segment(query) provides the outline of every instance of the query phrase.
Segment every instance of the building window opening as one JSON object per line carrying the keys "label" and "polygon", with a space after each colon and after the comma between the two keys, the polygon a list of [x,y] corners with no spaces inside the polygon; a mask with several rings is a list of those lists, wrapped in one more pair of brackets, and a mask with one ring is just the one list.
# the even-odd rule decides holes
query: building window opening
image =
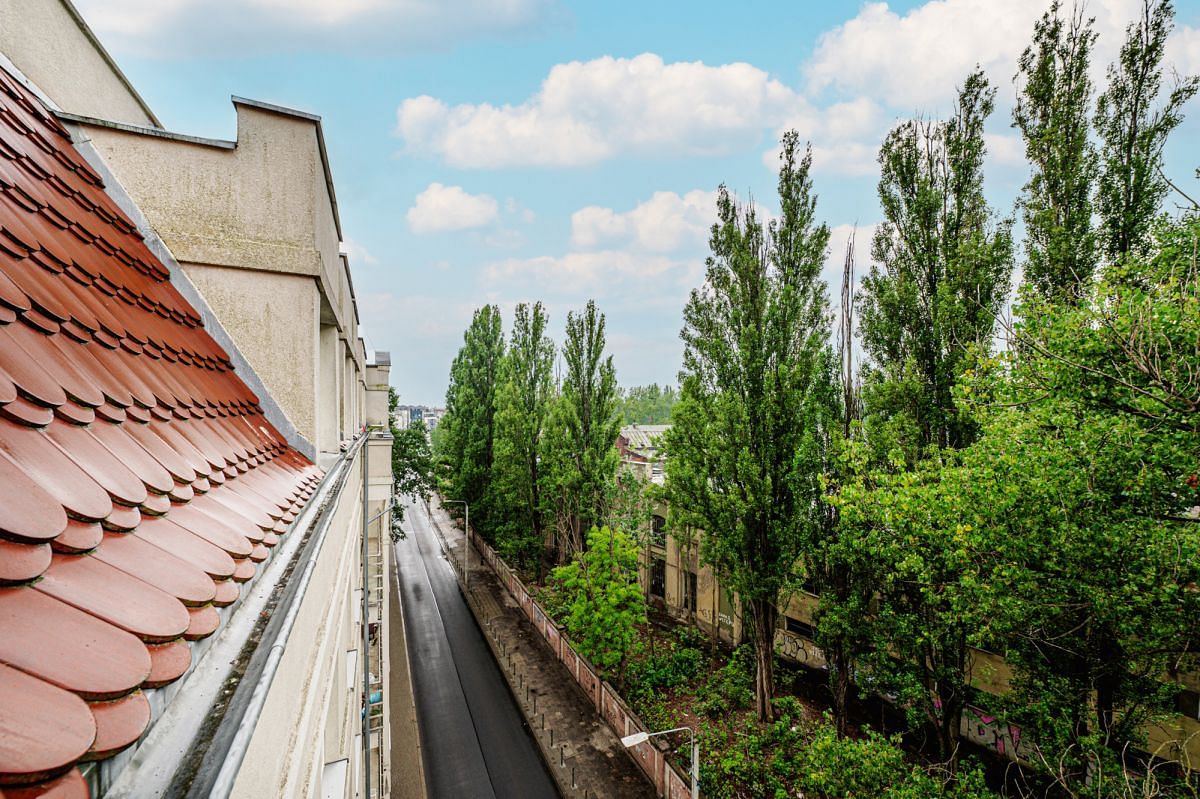
{"label": "building window opening", "polygon": [[654,558],[651,565],[650,586],[650,592],[652,596],[660,598],[665,598],[665,585],[666,565],[664,560],[660,558]]}

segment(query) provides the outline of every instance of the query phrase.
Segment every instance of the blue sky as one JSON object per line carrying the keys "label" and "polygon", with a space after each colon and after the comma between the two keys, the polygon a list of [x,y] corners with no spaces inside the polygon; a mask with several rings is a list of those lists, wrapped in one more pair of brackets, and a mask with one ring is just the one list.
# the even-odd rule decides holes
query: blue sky
{"label": "blue sky", "polygon": [[[1010,126],[1013,67],[1046,0],[936,0],[862,4],[846,2],[558,2],[554,0],[341,0],[78,0],[77,6],[167,128],[192,135],[234,138],[233,93],[322,115],[365,334],[371,346],[393,352],[393,383],[408,403],[441,404],[449,363],[475,306],[498,302],[509,321],[514,303],[543,299],[559,331],[567,313],[594,297],[608,318],[610,344],[623,385],[674,381],[679,364],[680,309],[701,276],[714,189],[721,183],[772,208],[774,145],[781,130],[793,125],[814,145],[818,215],[834,229],[830,276],[853,224],[858,223],[860,262],[878,215],[874,154],[888,127],[913,113],[946,113],[957,82],[978,62],[1001,89],[989,134],[988,193],[1006,215],[1026,176],[1021,145]],[[1183,72],[1200,73],[1200,0],[1182,0],[1168,57]],[[1168,152],[1168,172],[1193,186],[1200,132],[1200,104],[1194,101]],[[1098,62],[1110,60],[1138,0],[1090,0],[1099,33]]]}

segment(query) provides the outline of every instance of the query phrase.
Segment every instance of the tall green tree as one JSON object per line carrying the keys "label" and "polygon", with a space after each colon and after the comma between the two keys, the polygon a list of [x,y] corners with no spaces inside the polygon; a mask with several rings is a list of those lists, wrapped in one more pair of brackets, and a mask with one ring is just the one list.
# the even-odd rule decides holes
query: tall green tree
{"label": "tall green tree", "polygon": [[464,335],[464,343],[452,365],[446,400],[447,413],[440,424],[447,425],[444,436],[444,451],[439,454],[448,462],[450,498],[470,502],[474,522],[485,532],[490,529],[491,511],[487,504],[494,457],[494,432],[495,396],[501,363],[504,355],[504,342],[499,307],[487,305],[475,312],[471,323]]}
{"label": "tall green tree", "polygon": [[[428,435],[424,423],[418,422],[401,431],[394,421],[399,402],[399,395],[393,387],[389,386],[389,428],[393,438],[392,451],[392,471],[395,494],[402,496],[427,499],[436,488],[433,463]],[[393,513],[393,538],[402,535],[403,508],[398,505]]]}
{"label": "tall green tree", "polygon": [[714,569],[723,586],[738,593],[756,652],[756,711],[761,720],[771,719],[774,684],[774,639],[779,609],[796,582],[797,567],[814,528],[824,522],[821,477],[830,429],[838,423],[833,357],[829,345],[830,316],[825,283],[819,278],[829,239],[828,227],[815,223],[815,199],[810,178],[811,152],[800,154],[796,132],[784,135],[778,184],[781,216],[764,228],[752,206],[741,209],[723,186],[718,193],[718,219],[712,230],[705,285],[692,291],[684,312],[684,355],[680,396],[667,437],[666,488],[677,527],[693,525],[706,531],[700,556]]}
{"label": "tall green tree", "polygon": [[495,436],[491,505],[496,515],[495,537],[501,553],[527,567],[536,566],[540,583],[544,535],[541,468],[545,420],[554,391],[553,366],[555,347],[546,332],[548,317],[540,301],[530,306],[523,303],[516,305],[513,327],[496,397]]}
{"label": "tall green tree", "polygon": [[900,448],[910,463],[935,447],[962,447],[974,434],[955,409],[952,390],[967,363],[967,354],[973,345],[988,346],[993,336],[996,316],[1007,296],[1012,266],[1012,244],[1009,221],[996,221],[985,200],[983,188],[984,122],[992,111],[995,92],[978,69],[961,86],[953,118],[946,122],[908,121],[891,130],[881,147],[879,195],[884,215],[873,242],[874,263],[860,290],[861,340],[869,360],[864,381],[865,420],[873,441],[884,451]]}
{"label": "tall green tree", "polygon": [[1194,554],[1200,546],[1200,528],[1192,511],[1200,502],[1196,465],[1200,460],[1200,359],[1195,346],[1200,325],[1200,278],[1195,259],[1200,223],[1191,216],[1177,223],[1155,223],[1148,256],[1131,255],[1105,270],[1087,301],[1070,308],[1024,307],[1014,335],[1022,353],[998,369],[999,379],[980,373],[975,402],[987,410],[986,434],[969,455],[981,485],[991,489],[976,503],[998,521],[997,550],[1006,566],[989,581],[1000,590],[990,615],[1004,626],[1005,656],[1015,671],[1011,717],[1025,725],[1060,781],[1074,791],[1095,778],[1100,765],[1116,778],[1125,746],[1142,743],[1145,723],[1172,710],[1173,693],[1162,678],[1196,668],[1199,569]]}
{"label": "tall green tree", "polygon": [[1092,225],[1092,192],[1096,174],[1096,155],[1089,139],[1093,86],[1089,75],[1090,57],[1096,38],[1092,18],[1085,18],[1079,5],[1065,19],[1060,1],[1056,0],[1035,26],[1033,43],[1020,55],[1016,80],[1019,90],[1013,113],[1014,126],[1021,130],[1032,173],[1020,203],[1026,232],[1024,280],[1043,297],[1059,300],[1078,298],[1090,282],[1096,263],[1096,235]]}
{"label": "tall green tree", "polygon": [[616,440],[620,430],[619,393],[612,357],[606,354],[605,317],[590,300],[582,313],[568,313],[562,354],[566,371],[547,423],[542,495],[554,520],[555,546],[560,564],[584,547],[584,536],[591,527],[602,525],[607,520],[619,462]]}
{"label": "tall green tree", "polygon": [[1140,18],[1128,26],[1118,60],[1108,68],[1108,85],[1097,101],[1095,124],[1100,140],[1100,174],[1095,203],[1100,219],[1100,238],[1105,254],[1113,262],[1131,253],[1145,253],[1150,241],[1151,225],[1169,188],[1161,170],[1163,148],[1170,133],[1181,123],[1183,106],[1200,88],[1197,77],[1177,78],[1161,105],[1154,107],[1163,89],[1163,61],[1167,40],[1174,25],[1174,10],[1170,0],[1143,0]]}

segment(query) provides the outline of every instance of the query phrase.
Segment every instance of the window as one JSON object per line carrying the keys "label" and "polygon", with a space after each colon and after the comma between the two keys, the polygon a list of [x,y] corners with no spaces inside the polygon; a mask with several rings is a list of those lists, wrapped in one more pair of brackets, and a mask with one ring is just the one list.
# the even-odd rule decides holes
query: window
{"label": "window", "polygon": [[693,613],[697,612],[697,576],[695,572],[688,571],[684,573],[683,588],[683,609]]}
{"label": "window", "polygon": [[789,616],[785,616],[785,627],[788,632],[811,640],[815,640],[815,628],[810,624]]}
{"label": "window", "polygon": [[666,539],[666,519],[662,516],[656,514],[652,516],[651,525],[651,541],[654,546],[665,547]]}
{"label": "window", "polygon": [[652,562],[651,566],[650,585],[650,592],[653,597],[665,598],[665,561],[660,558],[655,558]]}

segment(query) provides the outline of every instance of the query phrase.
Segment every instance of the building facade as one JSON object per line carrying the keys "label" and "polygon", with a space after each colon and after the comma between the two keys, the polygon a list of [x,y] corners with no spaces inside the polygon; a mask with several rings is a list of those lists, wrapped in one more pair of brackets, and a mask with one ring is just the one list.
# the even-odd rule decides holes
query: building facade
{"label": "building facade", "polygon": [[319,116],[236,97],[237,138],[226,142],[166,131],[67,0],[0,0],[0,519],[0,795],[125,796],[361,797],[390,795],[388,567],[392,495],[388,409],[389,358],[365,349]]}

